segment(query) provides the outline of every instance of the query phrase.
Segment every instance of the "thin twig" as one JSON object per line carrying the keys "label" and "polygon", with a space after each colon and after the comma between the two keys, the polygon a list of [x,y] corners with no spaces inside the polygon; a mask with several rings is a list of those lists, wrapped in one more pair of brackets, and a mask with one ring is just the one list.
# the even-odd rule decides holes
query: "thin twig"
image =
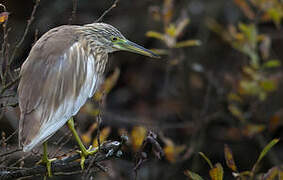
{"label": "thin twig", "polygon": [[73,8],[71,16],[69,19],[69,24],[72,24],[75,18],[76,18],[77,6],[78,5],[77,0],[73,0]]}
{"label": "thin twig", "polygon": [[[17,135],[18,129],[16,129],[16,130],[3,141],[2,139],[0,142],[0,144],[5,143],[11,139],[16,133]],[[1,158],[1,154],[0,156]]]}
{"label": "thin twig", "polygon": [[34,6],[29,20],[28,21],[28,22],[23,35],[21,39],[17,44],[15,47],[10,59],[9,60],[8,66],[10,67],[10,66],[13,61],[18,50],[24,41],[30,28],[31,23],[33,22],[35,13],[39,5],[40,1],[41,0],[36,0],[36,2]]}
{"label": "thin twig", "polygon": [[5,86],[1,89],[0,94],[1,95],[8,89],[16,83],[20,78],[20,76],[17,77],[17,78],[7,84],[5,85],[7,86]]}
{"label": "thin twig", "polygon": [[2,157],[7,156],[16,152],[18,152],[22,150],[23,149],[15,149],[1,154],[0,153],[0,157]]}
{"label": "thin twig", "polygon": [[116,7],[118,2],[119,2],[119,0],[115,0],[111,7],[109,8],[105,11],[103,13],[95,22],[99,22],[103,19],[105,15],[111,11],[112,9]]}

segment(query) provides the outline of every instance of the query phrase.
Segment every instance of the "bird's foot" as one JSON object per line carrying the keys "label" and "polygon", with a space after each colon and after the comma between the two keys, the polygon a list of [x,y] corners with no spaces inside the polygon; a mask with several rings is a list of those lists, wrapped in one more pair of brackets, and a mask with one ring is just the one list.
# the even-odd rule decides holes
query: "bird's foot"
{"label": "bird's foot", "polygon": [[84,168],[84,164],[86,159],[89,155],[93,155],[98,152],[99,148],[93,148],[91,145],[87,150],[84,146],[84,148],[81,148],[81,150],[77,152],[81,155],[81,161],[80,163],[82,171]]}
{"label": "bird's foot", "polygon": [[35,164],[41,164],[45,165],[47,169],[47,173],[48,177],[52,177],[51,167],[51,163],[56,160],[58,160],[56,158],[48,159],[47,157],[43,156],[41,160]]}

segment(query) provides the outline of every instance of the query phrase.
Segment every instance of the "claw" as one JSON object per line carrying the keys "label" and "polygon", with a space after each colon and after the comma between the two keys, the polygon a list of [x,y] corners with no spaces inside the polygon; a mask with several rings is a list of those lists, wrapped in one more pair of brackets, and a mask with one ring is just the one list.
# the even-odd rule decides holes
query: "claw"
{"label": "claw", "polygon": [[98,148],[95,148],[95,149],[91,151],[92,147],[91,145],[87,150],[85,149],[83,149],[79,151],[77,151],[81,156],[81,161],[80,163],[82,171],[84,168],[84,164],[86,159],[89,155],[93,155],[94,154],[98,151]]}
{"label": "claw", "polygon": [[58,160],[55,158],[50,159],[43,157],[41,160],[36,163],[37,165],[41,164],[45,165],[47,169],[47,173],[48,177],[52,177],[51,164],[53,161]]}

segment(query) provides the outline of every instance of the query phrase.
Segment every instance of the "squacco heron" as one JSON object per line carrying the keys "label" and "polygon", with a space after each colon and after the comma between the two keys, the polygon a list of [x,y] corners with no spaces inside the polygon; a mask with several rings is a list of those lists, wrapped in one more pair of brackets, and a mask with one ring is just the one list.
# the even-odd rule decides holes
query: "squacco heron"
{"label": "squacco heron", "polygon": [[47,166],[48,175],[51,176],[51,163],[53,159],[48,159],[47,148],[46,141],[60,128],[67,123],[75,138],[79,145],[81,157],[81,166],[83,167],[85,158],[89,155],[94,154],[97,150],[86,149],[79,137],[74,127],[74,122],[72,117],[77,114],[88,98],[92,97],[98,88],[102,80],[103,73],[108,60],[108,53],[121,50],[136,53],[155,58],[159,57],[152,52],[128,40],[115,28],[109,24],[101,23],[94,23],[81,26],[73,25],[65,25],[52,29],[43,35],[35,44],[32,48],[29,55],[21,68],[20,75],[21,77],[18,89],[19,101],[19,105],[21,113],[19,125],[19,144],[25,153],[37,146],[43,144],[43,156],[41,162]]}

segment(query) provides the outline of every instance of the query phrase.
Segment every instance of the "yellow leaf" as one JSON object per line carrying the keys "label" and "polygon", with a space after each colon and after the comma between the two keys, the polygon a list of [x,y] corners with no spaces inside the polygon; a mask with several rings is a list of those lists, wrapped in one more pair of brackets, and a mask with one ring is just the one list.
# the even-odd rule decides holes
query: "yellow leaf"
{"label": "yellow leaf", "polygon": [[[110,127],[107,127],[103,128],[100,132],[100,136],[99,140],[100,138],[100,143],[102,143],[106,140],[109,135],[111,131],[111,128]],[[96,137],[93,142],[93,147],[97,147],[98,146],[97,137]]]}
{"label": "yellow leaf", "polygon": [[181,41],[175,44],[173,47],[176,48],[188,47],[195,46],[200,46],[201,45],[201,41],[199,40],[184,40],[186,41]]}
{"label": "yellow leaf", "polygon": [[251,137],[255,135],[260,133],[266,129],[266,126],[265,125],[257,124],[248,124],[243,128],[242,133],[246,136]]}
{"label": "yellow leaf", "polygon": [[203,178],[197,174],[189,170],[187,170],[183,173],[192,180],[203,180]]}
{"label": "yellow leaf", "polygon": [[262,87],[264,91],[269,92],[275,91],[277,88],[277,86],[275,82],[271,80],[265,80],[260,82],[260,86]]}
{"label": "yellow leaf", "polygon": [[276,167],[274,167],[270,169],[269,170],[267,173],[265,173],[262,179],[265,180],[274,180],[278,173],[278,168]]}
{"label": "yellow leaf", "polygon": [[165,39],[164,35],[158,32],[154,31],[148,31],[146,34],[147,37],[149,37],[157,39],[164,41]]}
{"label": "yellow leaf", "polygon": [[8,18],[9,14],[8,12],[4,12],[0,13],[0,23],[1,23],[5,22]]}
{"label": "yellow leaf", "polygon": [[92,138],[92,136],[91,136],[95,129],[97,128],[98,124],[96,121],[95,123],[93,123],[90,127],[88,131],[81,136],[82,137],[82,141],[86,144],[89,144]]}
{"label": "yellow leaf", "polygon": [[174,24],[170,24],[169,26],[165,28],[165,30],[166,34],[170,36],[171,37],[176,37],[176,30],[177,30],[175,25]]}
{"label": "yellow leaf", "polygon": [[232,115],[233,115],[240,120],[243,121],[245,120],[244,115],[242,111],[242,110],[239,109],[236,105],[232,104],[231,103],[228,107],[228,108]]}
{"label": "yellow leaf", "polygon": [[230,101],[232,101],[241,102],[239,103],[243,102],[242,98],[238,95],[234,93],[229,93],[228,96],[228,100]]}
{"label": "yellow leaf", "polygon": [[235,4],[242,10],[245,15],[246,16],[250,19],[254,19],[255,15],[251,8],[250,7],[245,0],[234,0]]}
{"label": "yellow leaf", "polygon": [[279,170],[279,176],[278,174],[279,177],[278,178],[279,180],[283,180],[283,171],[281,170]]}
{"label": "yellow leaf", "polygon": [[137,126],[133,127],[133,128],[131,132],[131,136],[132,144],[134,151],[138,151],[140,147],[142,144],[147,132],[146,128],[141,126]]}
{"label": "yellow leaf", "polygon": [[233,172],[237,171],[237,168],[234,160],[233,155],[231,150],[227,144],[225,144],[224,147],[224,153],[227,166],[233,171],[235,171]]}
{"label": "yellow leaf", "polygon": [[267,14],[268,12],[268,14],[271,18],[278,29],[280,27],[281,21],[283,18],[283,9],[281,8],[274,8],[276,7],[268,9]]}
{"label": "yellow leaf", "polygon": [[214,167],[209,171],[210,176],[212,180],[223,180],[223,174],[224,174],[222,166],[220,163],[216,163]]}
{"label": "yellow leaf", "polygon": [[95,93],[94,98],[96,101],[100,101],[105,93],[107,95],[115,85],[118,79],[120,74],[120,70],[119,68],[115,68],[114,72],[107,78],[101,86],[98,92]]}
{"label": "yellow leaf", "polygon": [[275,59],[271,60],[270,60],[264,63],[263,66],[265,68],[271,68],[280,67],[281,66],[281,62],[279,60]]}
{"label": "yellow leaf", "polygon": [[164,153],[167,160],[172,163],[175,163],[179,154],[185,150],[185,146],[184,145],[178,146],[177,146],[170,140],[165,141],[166,145],[163,150],[164,150]]}

